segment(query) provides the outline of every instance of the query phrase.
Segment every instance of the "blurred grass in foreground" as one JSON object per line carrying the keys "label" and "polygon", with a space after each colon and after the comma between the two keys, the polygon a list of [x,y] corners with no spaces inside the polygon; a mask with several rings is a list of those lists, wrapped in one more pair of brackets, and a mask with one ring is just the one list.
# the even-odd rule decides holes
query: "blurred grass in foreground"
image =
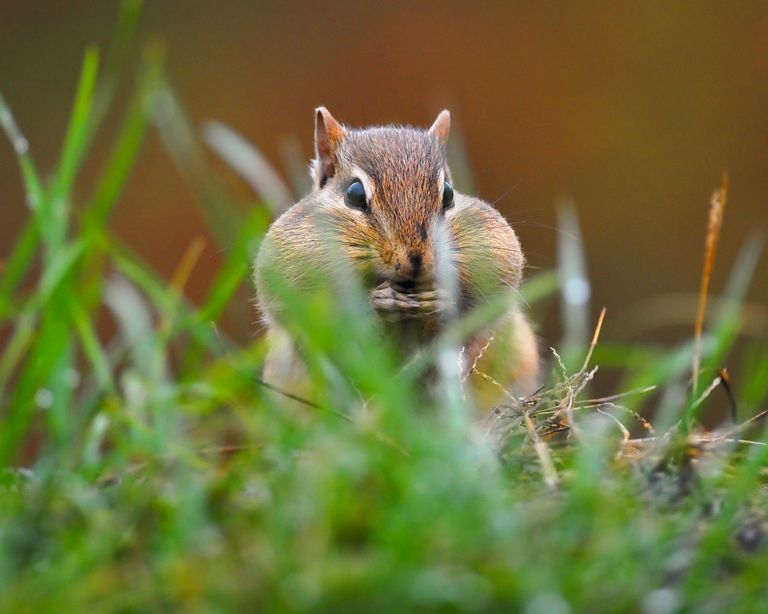
{"label": "blurred grass in foreground", "polygon": [[[140,61],[135,89],[97,182],[75,199],[74,185],[129,59],[139,3],[124,2],[114,48],[103,65],[97,49],[87,50],[59,163],[43,177],[10,111],[0,99],[0,122],[18,156],[30,217],[3,263],[0,288],[0,609],[5,611],[173,609],[338,608],[390,611],[407,607],[491,610],[506,606],[533,612],[601,611],[760,610],[766,599],[766,437],[760,428],[703,433],[694,424],[718,389],[702,400],[688,392],[694,342],[673,347],[597,345],[591,363],[578,370],[589,348],[584,328],[588,290],[574,213],[565,209],[560,279],[566,324],[565,368],[555,365],[548,385],[533,399],[511,402],[495,416],[507,420],[491,445],[459,428],[445,407],[430,407],[417,391],[423,362],[400,372],[363,310],[340,322],[330,296],[291,303],[292,319],[307,345],[313,380],[326,402],[298,417],[294,405],[257,382],[265,349],[259,339],[247,344],[226,337],[217,325],[227,310],[248,304],[250,261],[269,222],[268,210],[234,200],[208,168],[199,143],[152,49]],[[193,306],[183,294],[201,247],[193,242],[170,281],[161,278],[109,229],[109,220],[150,126],[158,130],[227,256],[202,304]],[[760,238],[746,241],[703,342],[702,382],[712,381],[740,334],[741,303],[763,247]],[[294,195],[234,131],[212,123],[205,132],[208,143],[250,181],[256,191],[280,207]],[[744,420],[765,407],[768,363],[764,332],[750,351],[734,393]],[[584,393],[596,363],[622,370],[621,396],[594,400]],[[554,273],[531,277],[522,293],[534,305],[553,293]],[[655,435],[632,413],[656,405]],[[657,394],[628,394],[651,387]]]}

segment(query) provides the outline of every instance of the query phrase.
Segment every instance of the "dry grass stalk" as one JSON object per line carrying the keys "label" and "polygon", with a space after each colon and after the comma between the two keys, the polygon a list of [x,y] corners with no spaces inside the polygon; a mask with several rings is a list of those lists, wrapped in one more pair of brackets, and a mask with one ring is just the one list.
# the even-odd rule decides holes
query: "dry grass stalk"
{"label": "dry grass stalk", "polygon": [[[716,447],[718,445],[727,443],[736,444],[743,444],[761,446],[768,446],[768,442],[719,436],[714,434],[700,433],[702,434],[692,434],[688,435],[685,441],[688,446],[699,446],[705,444],[711,444]],[[665,436],[661,437],[651,437],[631,439],[625,442],[627,446],[640,447],[668,442],[668,438]]]}
{"label": "dry grass stalk", "polygon": [[599,316],[597,324],[595,328],[588,352],[587,353],[583,364],[581,370],[585,371],[592,357],[595,348],[599,339],[606,313],[606,307],[603,307]]}
{"label": "dry grass stalk", "polygon": [[528,411],[524,411],[523,415],[525,423],[526,429],[533,443],[534,449],[539,459],[542,471],[543,478],[547,486],[551,488],[555,488],[559,482],[559,477],[551,457],[548,446],[539,436]]}
{"label": "dry grass stalk", "polygon": [[630,439],[630,431],[625,427],[621,421],[612,414],[599,407],[595,409],[599,413],[606,416],[614,421],[622,434],[622,444],[626,444]]}
{"label": "dry grass stalk", "polygon": [[170,280],[170,286],[176,290],[179,295],[183,294],[184,289],[206,245],[206,239],[199,235],[192,240],[186,249]]}
{"label": "dry grass stalk", "polygon": [[727,438],[737,433],[742,432],[754,423],[768,415],[768,409],[767,409],[760,412],[754,416],[750,418],[745,421],[722,434],[722,438]]}
{"label": "dry grass stalk", "polygon": [[[192,240],[185,250],[176,268],[171,277],[169,284],[172,289],[176,292],[176,300],[180,301],[187,283],[206,245],[206,241],[201,235]],[[172,322],[169,315],[164,315],[159,324],[160,330],[166,333],[170,330]]]}
{"label": "dry grass stalk", "polygon": [[[462,382],[465,382],[472,373],[476,371],[477,365],[487,350],[495,339],[495,335],[491,335],[486,343],[474,359],[473,363],[470,368],[462,378]],[[462,359],[466,348],[462,347],[461,350],[460,357]],[[503,388],[498,382],[494,382],[499,386]]]}
{"label": "dry grass stalk", "polygon": [[544,480],[548,486],[555,487],[560,481],[547,441],[562,441],[562,435],[571,433],[577,438],[580,432],[573,416],[576,410],[595,410],[612,418],[620,429],[624,446],[630,444],[630,431],[614,416],[606,411],[617,409],[627,412],[635,418],[647,432],[654,433],[652,425],[635,412],[613,402],[631,395],[655,391],[654,385],[604,397],[582,400],[578,398],[597,373],[598,366],[589,369],[589,364],[598,341],[606,313],[604,308],[599,317],[585,361],[577,373],[569,375],[563,362],[556,350],[551,348],[554,357],[562,373],[562,379],[548,388],[541,388],[529,397],[516,398],[498,382],[481,371],[474,369],[471,373],[498,387],[509,400],[509,405],[496,407],[485,421],[485,435],[492,446],[499,452],[503,451],[513,435],[524,430],[536,453]]}
{"label": "dry grass stalk", "polygon": [[723,381],[719,374],[702,393],[697,400],[693,403],[692,408],[696,408],[700,406],[710,395]]}
{"label": "dry grass stalk", "polygon": [[717,247],[722,225],[723,214],[727,199],[728,181],[728,175],[724,172],[719,189],[714,192],[711,198],[705,248],[704,266],[702,272],[699,295],[699,301],[694,334],[695,346],[692,367],[692,382],[693,394],[697,391],[700,369],[702,342],[703,325],[707,302],[710,279],[712,274]]}
{"label": "dry grass stalk", "polygon": [[507,438],[520,424],[516,417],[522,415],[522,420],[540,463],[543,478],[546,485],[551,488],[555,488],[560,481],[548,447],[539,434],[539,430],[531,418],[530,414],[536,407],[536,393],[529,398],[519,398],[514,396],[499,382],[489,375],[474,368],[469,372],[475,374],[498,388],[512,404],[511,406],[494,408],[485,422],[484,435],[494,449],[500,451],[505,447]]}
{"label": "dry grass stalk", "polygon": [[578,396],[593,378],[596,372],[598,367],[594,367],[591,371],[587,371],[590,362],[601,332],[607,308],[603,307],[594,330],[591,342],[581,369],[575,374],[569,377],[565,366],[560,356],[554,348],[550,348],[558,363],[562,372],[563,380],[567,390],[566,396],[561,405],[561,409],[567,417],[571,432],[576,437],[580,436],[580,430],[575,420],[573,410]]}

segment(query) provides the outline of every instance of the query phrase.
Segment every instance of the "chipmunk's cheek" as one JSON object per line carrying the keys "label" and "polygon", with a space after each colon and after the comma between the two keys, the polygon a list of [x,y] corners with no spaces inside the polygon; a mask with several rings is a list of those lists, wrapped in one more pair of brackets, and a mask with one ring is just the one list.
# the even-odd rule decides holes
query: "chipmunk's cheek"
{"label": "chipmunk's cheek", "polygon": [[375,265],[375,271],[379,282],[391,279],[395,273],[393,265],[393,254],[389,251],[378,250],[374,259]]}

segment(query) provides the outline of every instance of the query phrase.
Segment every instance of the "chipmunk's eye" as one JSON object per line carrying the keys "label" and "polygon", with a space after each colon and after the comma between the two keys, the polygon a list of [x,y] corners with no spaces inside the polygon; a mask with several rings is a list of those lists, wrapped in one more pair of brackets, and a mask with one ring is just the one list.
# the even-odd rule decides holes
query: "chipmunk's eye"
{"label": "chipmunk's eye", "polygon": [[349,207],[365,211],[368,205],[365,190],[360,180],[354,180],[345,191],[345,202]]}
{"label": "chipmunk's eye", "polygon": [[442,208],[444,211],[453,207],[454,205],[454,191],[451,185],[448,181],[445,181],[443,191]]}

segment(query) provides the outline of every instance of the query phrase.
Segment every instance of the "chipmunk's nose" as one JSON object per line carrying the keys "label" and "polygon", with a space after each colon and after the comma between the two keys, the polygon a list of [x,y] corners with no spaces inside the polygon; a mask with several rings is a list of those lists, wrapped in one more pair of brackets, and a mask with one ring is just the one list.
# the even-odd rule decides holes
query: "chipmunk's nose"
{"label": "chipmunk's nose", "polygon": [[423,268],[423,257],[421,253],[417,252],[408,252],[405,258],[399,258],[395,266],[395,273],[399,281],[415,281],[421,275]]}
{"label": "chipmunk's nose", "polygon": [[422,255],[419,253],[410,253],[408,257],[409,263],[411,267],[412,277],[418,277],[422,267],[423,261]]}

